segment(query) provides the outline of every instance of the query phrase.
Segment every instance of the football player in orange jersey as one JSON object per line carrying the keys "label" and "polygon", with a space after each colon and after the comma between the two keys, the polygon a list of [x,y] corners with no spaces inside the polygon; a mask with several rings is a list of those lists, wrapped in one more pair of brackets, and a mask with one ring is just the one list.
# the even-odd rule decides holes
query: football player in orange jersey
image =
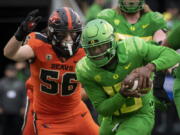
{"label": "football player in orange jersey", "polygon": [[[76,64],[85,54],[83,49],[79,47],[80,38],[82,26],[79,15],[73,10],[70,8],[64,7],[56,10],[52,13],[48,20],[48,25],[46,34],[32,32],[34,28],[35,28],[41,17],[37,16],[38,10],[33,10],[21,24],[18,29],[14,35],[7,44],[4,49],[4,55],[9,58],[16,61],[23,61],[29,59],[34,58],[34,62],[30,65],[32,84],[33,82],[33,108],[35,119],[36,134],[41,135],[98,135],[98,127],[93,120],[90,113],[85,105],[81,100],[80,89],[81,89],[80,84],[76,81],[75,68]],[[21,46],[22,42],[28,34],[26,45]]]}
{"label": "football player in orange jersey", "polygon": [[26,82],[26,91],[27,95],[26,108],[24,116],[24,120],[22,128],[22,135],[35,135],[33,119],[33,85],[30,77]]}

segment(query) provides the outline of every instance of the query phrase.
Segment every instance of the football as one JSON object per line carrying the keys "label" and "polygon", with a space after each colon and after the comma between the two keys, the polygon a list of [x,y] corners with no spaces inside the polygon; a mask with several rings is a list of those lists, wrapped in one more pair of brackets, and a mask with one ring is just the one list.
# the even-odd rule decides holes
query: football
{"label": "football", "polygon": [[132,90],[133,91],[137,89],[138,87],[138,80],[136,80],[138,79],[134,80],[133,86],[129,89],[127,90]]}
{"label": "football", "polygon": [[133,85],[132,90],[136,90],[138,87],[138,80],[135,80]]}
{"label": "football", "polygon": [[[150,79],[151,86],[147,88],[145,88],[141,90],[138,91],[142,91],[139,93],[141,93],[141,97],[142,96],[148,93],[153,87],[152,79],[151,81]],[[134,82],[131,88],[127,89],[133,91],[138,89],[138,84],[139,82],[137,78],[135,81],[134,79]]]}

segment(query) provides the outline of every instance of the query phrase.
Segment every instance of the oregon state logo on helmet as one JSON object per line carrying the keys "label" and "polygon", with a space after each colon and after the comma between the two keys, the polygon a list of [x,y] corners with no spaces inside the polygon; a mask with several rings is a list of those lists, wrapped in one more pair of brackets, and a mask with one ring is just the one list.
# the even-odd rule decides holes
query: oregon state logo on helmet
{"label": "oregon state logo on helmet", "polygon": [[48,21],[48,26],[50,26],[54,28],[54,31],[58,32],[59,31],[77,31],[82,30],[82,23],[81,23],[79,15],[72,9],[67,7],[63,7],[63,8],[56,9],[51,15]]}

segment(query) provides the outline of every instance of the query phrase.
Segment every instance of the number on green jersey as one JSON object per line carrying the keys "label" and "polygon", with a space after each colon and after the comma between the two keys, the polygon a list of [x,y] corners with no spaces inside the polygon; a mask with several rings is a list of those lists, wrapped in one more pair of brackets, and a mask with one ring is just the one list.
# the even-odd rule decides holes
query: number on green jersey
{"label": "number on green jersey", "polygon": [[[115,112],[114,111],[114,115],[118,115],[117,116],[121,114],[129,113],[137,110],[141,108],[142,106],[142,99],[140,98],[127,98],[126,103],[124,103],[120,109]],[[118,83],[113,86],[107,86],[103,87],[105,92],[111,97],[115,95],[121,88],[121,83]]]}

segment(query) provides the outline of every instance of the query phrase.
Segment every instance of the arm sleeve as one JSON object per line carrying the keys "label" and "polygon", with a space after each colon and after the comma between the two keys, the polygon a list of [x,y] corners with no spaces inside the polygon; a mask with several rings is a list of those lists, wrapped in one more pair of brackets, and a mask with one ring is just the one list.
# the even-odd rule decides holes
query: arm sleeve
{"label": "arm sleeve", "polygon": [[167,40],[170,45],[171,48],[175,49],[175,50],[180,48],[180,24],[178,25],[174,28],[173,28],[171,32],[168,33],[168,35]]}
{"label": "arm sleeve", "polygon": [[136,43],[139,55],[144,58],[144,61],[152,63],[156,65],[156,69],[157,71],[166,69],[173,66],[179,62],[180,62],[180,55],[175,51],[169,48],[161,46],[157,46],[154,44],[147,42],[144,41],[140,39],[139,39],[135,41]]}
{"label": "arm sleeve", "polygon": [[96,109],[98,113],[104,116],[109,116],[111,115],[120,108],[124,104],[125,100],[125,98],[119,93],[118,93],[112,97],[109,97],[104,91],[101,85],[100,87],[96,82],[87,79],[82,76],[82,73],[79,72],[77,68],[76,69],[77,79],[80,81],[89,97],[92,103]]}
{"label": "arm sleeve", "polygon": [[154,24],[153,25],[155,30],[156,28],[156,31],[161,29],[166,30],[167,30],[167,24],[163,16],[163,15],[158,12],[152,12],[151,19],[152,17],[152,21]]}

